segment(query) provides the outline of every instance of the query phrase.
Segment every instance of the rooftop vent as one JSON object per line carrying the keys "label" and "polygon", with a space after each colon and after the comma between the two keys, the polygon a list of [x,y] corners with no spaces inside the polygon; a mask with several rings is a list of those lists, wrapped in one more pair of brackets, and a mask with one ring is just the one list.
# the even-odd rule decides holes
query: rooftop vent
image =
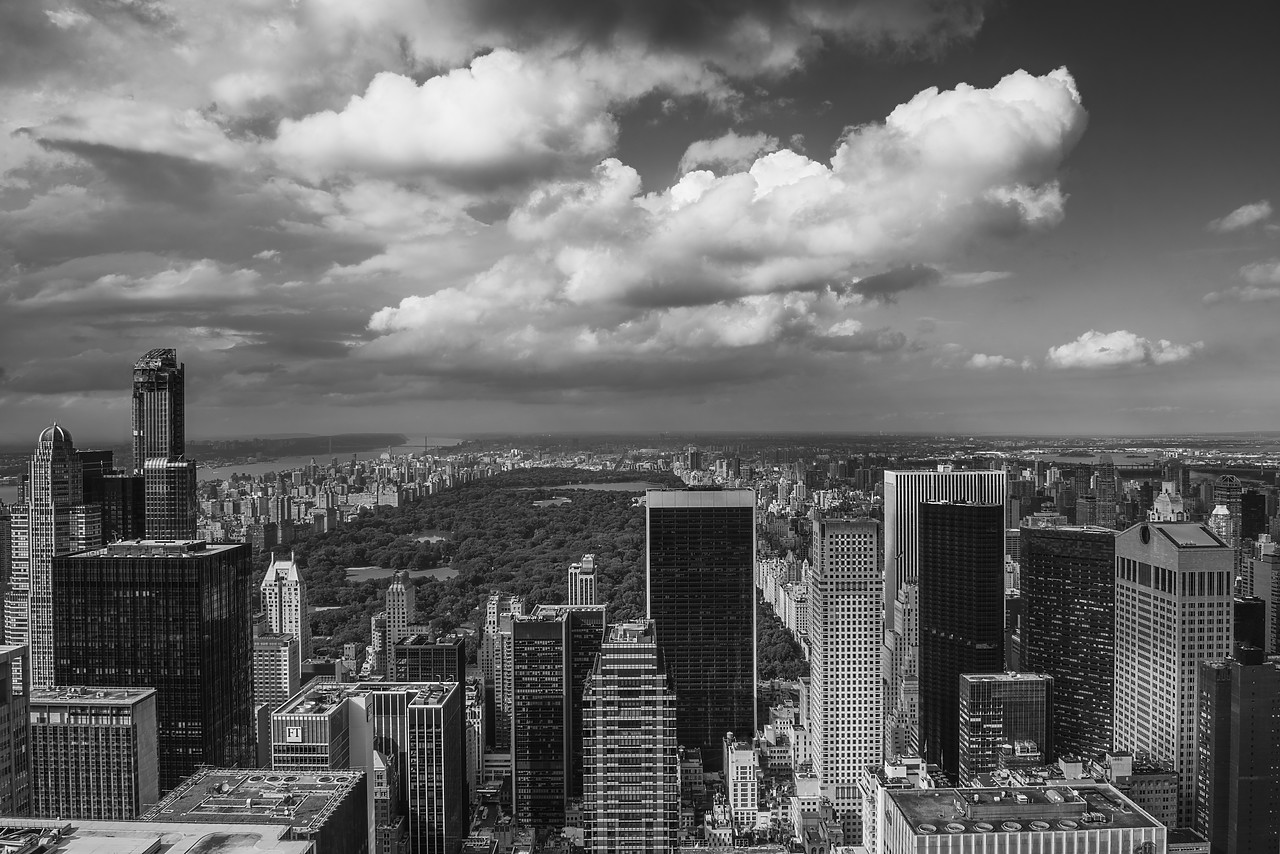
{"label": "rooftop vent", "polygon": [[923,823],[917,826],[918,831],[923,834],[933,834],[937,832],[937,828],[935,825],[927,823]]}
{"label": "rooftop vent", "polygon": [[1022,826],[1019,822],[1013,821],[1006,821],[1001,824],[1002,829],[1009,832],[1017,832],[1022,830]]}

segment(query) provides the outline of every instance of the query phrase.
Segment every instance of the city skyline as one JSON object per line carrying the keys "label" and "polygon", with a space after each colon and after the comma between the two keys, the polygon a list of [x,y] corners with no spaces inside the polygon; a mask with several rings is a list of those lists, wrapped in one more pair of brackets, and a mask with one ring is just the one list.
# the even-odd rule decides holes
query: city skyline
{"label": "city skyline", "polygon": [[1270,152],[1280,114],[1252,96],[1275,66],[1252,4],[1217,6],[1209,21],[1087,3],[1060,9],[996,3],[766,2],[739,4],[554,5],[532,13],[502,2],[402,8],[388,1],[346,6],[303,2],[273,13],[246,1],[217,13],[179,2],[115,8],[79,2],[15,4],[0,11],[1,90],[9,107],[0,126],[0,443],[24,443],[56,417],[89,443],[128,436],[129,401],[119,393],[120,368],[150,347],[179,347],[201,390],[187,403],[194,435],[351,431],[382,425],[435,435],[514,430],[731,429],[750,417],[754,428],[1059,433],[1186,432],[1270,427],[1280,407],[1255,390],[1277,355],[1270,311],[1280,293],[1280,222],[1272,211],[1280,170]]}

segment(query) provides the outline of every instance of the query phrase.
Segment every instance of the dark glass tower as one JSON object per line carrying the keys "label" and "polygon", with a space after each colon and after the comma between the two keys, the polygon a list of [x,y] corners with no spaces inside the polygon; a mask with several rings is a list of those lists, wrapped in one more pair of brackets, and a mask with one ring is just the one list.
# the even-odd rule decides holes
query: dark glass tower
{"label": "dark glass tower", "polygon": [[570,668],[570,650],[566,621],[557,615],[515,617],[512,622],[513,698],[512,730],[513,786],[513,811],[519,823],[539,827],[563,826],[568,792],[567,774],[569,697],[565,687]]}
{"label": "dark glass tower", "polygon": [[1010,747],[1014,760],[1028,764],[1047,764],[1053,753],[1053,734],[1052,730],[1053,678],[1042,674],[1024,673],[1000,673],[996,674],[963,674],[960,679],[959,700],[959,780],[961,785],[970,785],[976,776],[996,771],[1000,766],[1002,748]]}
{"label": "dark glass tower", "polygon": [[959,694],[961,674],[999,673],[1004,667],[1003,598],[1004,506],[941,502],[927,502],[919,505],[920,692],[921,742],[926,761],[938,764],[954,779],[959,769]]}
{"label": "dark glass tower", "polygon": [[676,694],[679,743],[686,748],[701,749],[707,771],[720,771],[724,733],[754,733],[756,729],[755,603],[754,588],[755,533],[755,492],[749,489],[691,490],[652,490],[647,493],[647,568],[648,618],[652,620]]}
{"label": "dark glass tower", "polygon": [[466,655],[465,640],[462,636],[453,634],[433,640],[422,634],[414,634],[397,640],[390,652],[393,662],[394,680],[401,683],[418,682],[453,682],[466,683]]}
{"label": "dark glass tower", "polygon": [[1048,674],[1054,678],[1053,728],[1056,751],[1059,756],[1093,757],[1112,749],[1115,665],[1115,531],[1073,526],[1052,528],[1022,528],[1021,595],[1023,602],[1021,667],[1027,671]]}
{"label": "dark glass tower", "polygon": [[147,460],[157,458],[167,459],[182,456],[185,452],[185,391],[184,382],[185,366],[177,362],[176,349],[161,348],[148,351],[136,361],[133,372],[132,425],[133,468],[135,473],[142,474]]}
{"label": "dark glass tower", "polygon": [[167,792],[202,763],[222,767],[254,767],[254,736],[249,545],[138,541],[115,544],[54,559],[54,684],[70,685],[156,688],[160,755],[160,786]]}
{"label": "dark glass tower", "polygon": [[191,539],[195,537],[198,518],[197,473],[195,462],[182,459],[156,459],[146,460],[144,477],[146,538],[156,540],[170,540]]}

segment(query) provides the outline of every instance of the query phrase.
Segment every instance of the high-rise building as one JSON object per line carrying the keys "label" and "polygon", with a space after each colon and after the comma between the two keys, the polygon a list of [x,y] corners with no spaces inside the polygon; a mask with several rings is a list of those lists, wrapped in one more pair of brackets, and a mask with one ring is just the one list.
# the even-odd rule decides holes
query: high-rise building
{"label": "high-rise building", "polygon": [[160,786],[166,792],[200,765],[254,767],[255,730],[253,711],[253,655],[250,600],[250,548],[242,544],[207,544],[201,541],[143,541],[119,543],[53,559],[55,684],[95,687],[154,687],[157,691],[157,714],[160,736]]}
{"label": "high-rise building", "polygon": [[1116,750],[1148,754],[1153,760],[1171,765],[1179,779],[1178,824],[1185,827],[1193,822],[1195,795],[1197,669],[1201,661],[1226,659],[1232,652],[1234,551],[1201,523],[1148,523],[1138,524],[1121,533],[1116,539],[1116,638],[1114,746]]}
{"label": "high-rise building", "polygon": [[46,818],[106,820],[133,820],[158,800],[159,754],[155,688],[61,687],[33,690],[30,698],[31,762],[34,775],[33,815]]}
{"label": "high-rise building", "polygon": [[511,720],[511,627],[513,617],[525,615],[525,605],[520,597],[496,592],[491,594],[487,602],[485,627],[479,650],[480,665],[486,688],[486,710],[490,707],[489,697],[492,697],[492,711],[485,728],[489,747],[506,750],[510,748]]}
{"label": "high-rise building", "polygon": [[756,729],[755,592],[755,492],[749,489],[648,490],[646,572],[648,618],[652,620],[677,697],[679,742],[687,748],[701,749],[707,770],[719,770],[723,735],[727,731],[753,735]]}
{"label": "high-rise building", "polygon": [[1253,547],[1252,559],[1250,559],[1253,595],[1263,600],[1265,604],[1264,652],[1271,654],[1280,653],[1280,547],[1269,534],[1260,534]]}
{"label": "high-rise building", "polygon": [[0,644],[0,815],[11,816],[30,815],[33,801],[29,719],[28,713],[31,690],[29,680],[31,672],[27,649],[24,645]]}
{"label": "high-rise building", "polygon": [[584,736],[585,785],[583,810],[585,849],[588,854],[610,854],[627,851],[673,854],[677,851],[680,807],[679,749],[676,736],[676,701],[664,669],[652,621],[612,625],[585,687]]}
{"label": "high-rise building", "polygon": [[569,646],[569,666],[565,685],[568,706],[567,749],[568,764],[566,771],[569,799],[581,799],[583,791],[583,718],[584,689],[606,634],[605,606],[537,605],[534,611],[535,616],[564,619]]}
{"label": "high-rise building", "polygon": [[271,632],[290,634],[298,638],[300,661],[311,658],[312,646],[306,585],[292,553],[287,559],[281,557],[273,558],[260,586],[261,606],[266,615]]}
{"label": "high-rise building", "polygon": [[1235,660],[1206,662],[1199,664],[1197,763],[1195,828],[1210,841],[1212,854],[1244,854],[1248,852],[1275,851],[1280,843],[1280,802],[1276,801],[1280,782],[1280,659],[1267,660],[1259,649],[1238,650]]}
{"label": "high-rise building", "polygon": [[199,508],[196,490],[197,482],[196,464],[192,461],[180,458],[146,460],[144,468],[145,526],[147,538],[155,540],[191,539],[195,537]]}
{"label": "high-rise building", "polygon": [[101,513],[103,542],[113,542],[118,540],[139,539],[145,536],[145,475],[116,471],[112,471],[93,478],[86,476],[84,481],[85,503],[98,505]]}
{"label": "high-rise building", "polygon": [[755,826],[759,811],[760,799],[759,758],[752,739],[738,739],[733,732],[728,732],[722,742],[724,778],[729,810],[733,823],[735,836],[749,833]]}
{"label": "high-rise building", "polygon": [[1054,738],[1051,712],[1054,700],[1054,679],[1046,675],[1029,673],[1000,673],[996,674],[964,674],[960,677],[959,700],[959,781],[962,786],[971,785],[977,776],[997,771],[1002,748],[1011,748],[1014,756],[1036,759],[1042,765],[1054,757]]}
{"label": "high-rise building", "polygon": [[185,390],[184,383],[185,365],[178,363],[176,349],[161,348],[148,351],[136,361],[133,370],[132,417],[133,443],[133,468],[135,473],[142,474],[147,460],[176,458],[185,455]]}
{"label": "high-rise building", "polygon": [[256,704],[265,704],[273,708],[294,695],[300,689],[301,659],[298,653],[298,638],[291,633],[258,633],[253,639],[253,671],[254,699]]}
{"label": "high-rise building", "polygon": [[399,639],[390,652],[393,672],[390,677],[399,683],[418,682],[466,682],[466,644],[463,636],[454,633],[432,640],[428,635],[416,633]]}
{"label": "high-rise building", "polygon": [[1002,504],[973,504],[949,502],[925,502],[918,507],[918,581],[920,605],[920,709],[922,754],[928,762],[938,764],[954,779],[959,769],[959,689],[961,673],[999,673],[1004,667],[1003,584],[1004,529]]}
{"label": "high-rise building", "polygon": [[[11,568],[5,602],[5,639],[12,644],[26,644],[29,650],[30,687],[44,687],[54,684],[53,665],[52,562],[56,556],[96,546],[101,543],[101,521],[98,507],[84,504],[81,460],[75,451],[71,434],[56,423],[40,433],[35,451],[30,461],[25,504],[13,508],[11,526]],[[19,667],[14,676],[14,688],[20,685],[20,661],[14,661]]]}
{"label": "high-rise building", "polygon": [[1021,668],[1053,677],[1052,725],[1055,751],[1059,756],[1096,757],[1112,748],[1112,717],[1115,671],[1115,532],[1104,528],[1065,526],[1050,528],[1022,528],[1021,598],[1024,607],[1021,628]]}
{"label": "high-rise building", "polygon": [[596,606],[596,589],[595,554],[584,554],[580,562],[570,564],[569,570],[569,605],[574,606],[584,605],[589,606]]}
{"label": "high-rise building", "polygon": [[476,803],[479,784],[484,780],[484,757],[486,749],[485,716],[485,695],[483,679],[466,682],[465,704],[467,784],[470,803]]}
{"label": "high-rise building", "polygon": [[386,594],[386,604],[387,636],[385,640],[385,647],[389,652],[400,638],[407,636],[409,627],[414,621],[416,614],[416,588],[406,572],[400,571],[394,574]]}
{"label": "high-rise building", "polygon": [[846,843],[857,845],[861,832],[859,780],[865,768],[883,759],[883,686],[880,670],[883,616],[878,522],[870,519],[845,519],[819,515],[814,518],[808,589],[809,618],[806,626],[810,671],[807,727],[813,765],[841,823]]}
{"label": "high-rise building", "polygon": [[884,471],[884,583],[885,641],[882,656],[882,675],[885,682],[886,723],[885,728],[886,751],[890,754],[917,754],[920,750],[918,727],[920,623],[917,581],[919,573],[919,507],[924,501],[966,501],[977,504],[1006,504],[1007,480],[1005,471],[954,471],[947,465],[936,471]]}

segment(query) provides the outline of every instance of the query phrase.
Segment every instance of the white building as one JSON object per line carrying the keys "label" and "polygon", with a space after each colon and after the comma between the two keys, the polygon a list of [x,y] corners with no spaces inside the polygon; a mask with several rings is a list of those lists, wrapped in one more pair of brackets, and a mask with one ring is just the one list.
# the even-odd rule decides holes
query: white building
{"label": "white building", "polygon": [[298,653],[301,661],[311,658],[311,639],[306,586],[293,554],[288,558],[274,558],[269,566],[260,588],[263,609],[266,613],[271,632],[295,635],[298,639]]}
{"label": "white building", "polygon": [[759,769],[757,753],[751,741],[736,741],[732,732],[724,738],[724,780],[728,795],[729,805],[737,833],[746,832],[755,827],[759,804]]}
{"label": "white building", "polygon": [[580,562],[571,564],[569,568],[569,606],[596,606],[596,589],[595,554],[584,554]]}

